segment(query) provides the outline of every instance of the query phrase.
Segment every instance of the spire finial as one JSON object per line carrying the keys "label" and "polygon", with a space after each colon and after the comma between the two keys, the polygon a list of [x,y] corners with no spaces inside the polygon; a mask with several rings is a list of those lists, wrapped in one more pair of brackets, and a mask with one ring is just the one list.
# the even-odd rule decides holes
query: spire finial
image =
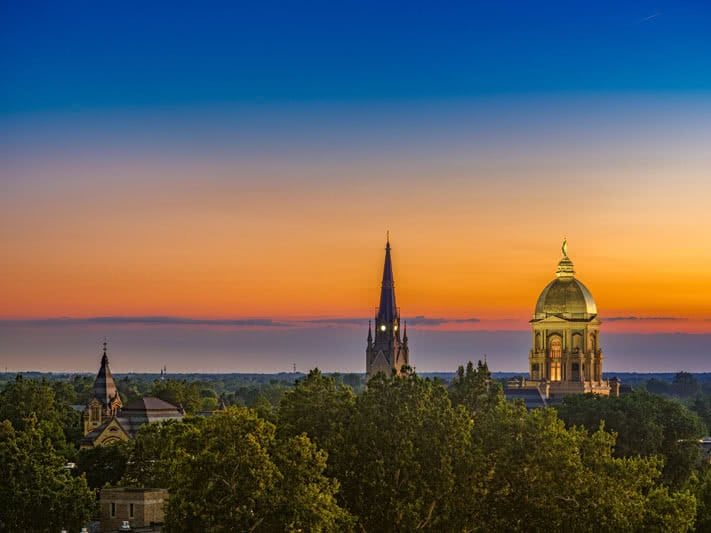
{"label": "spire finial", "polygon": [[388,229],[386,232],[386,243],[389,247],[390,242],[389,241],[390,233]]}
{"label": "spire finial", "polygon": [[107,353],[107,341],[106,337],[104,337],[103,344],[103,355],[106,355]]}
{"label": "spire finial", "polygon": [[570,259],[568,255],[567,238],[564,238],[561,248],[562,254],[562,258],[560,259],[556,273],[556,276],[560,278],[573,278],[575,273],[573,263]]}

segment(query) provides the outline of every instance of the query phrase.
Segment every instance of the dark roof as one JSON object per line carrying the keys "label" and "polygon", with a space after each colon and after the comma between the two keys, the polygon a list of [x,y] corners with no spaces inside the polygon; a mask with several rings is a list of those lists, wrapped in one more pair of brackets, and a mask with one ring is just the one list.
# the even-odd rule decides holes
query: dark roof
{"label": "dark roof", "polygon": [[101,361],[101,366],[98,372],[93,386],[92,395],[102,402],[103,406],[108,406],[116,398],[118,394],[116,385],[110,370],[106,349],[106,343],[104,343],[104,349]]}
{"label": "dark roof", "polygon": [[142,425],[174,419],[183,419],[183,413],[174,405],[158,398],[150,397],[146,397],[141,399],[129,402],[122,408],[117,417],[123,428],[133,437]]}
{"label": "dark roof", "polygon": [[145,398],[130,401],[122,408],[121,412],[124,413],[128,411],[134,412],[135,411],[178,411],[178,408],[174,405],[157,397],[143,397]]}
{"label": "dark roof", "polygon": [[518,399],[523,400],[527,409],[530,410],[541,407],[545,407],[549,404],[541,393],[538,388],[504,388],[504,394],[507,400],[514,400]]}
{"label": "dark roof", "polygon": [[377,318],[379,322],[393,322],[398,316],[395,296],[394,281],[390,251],[389,239],[386,245],[386,250],[381,290],[380,301]]}

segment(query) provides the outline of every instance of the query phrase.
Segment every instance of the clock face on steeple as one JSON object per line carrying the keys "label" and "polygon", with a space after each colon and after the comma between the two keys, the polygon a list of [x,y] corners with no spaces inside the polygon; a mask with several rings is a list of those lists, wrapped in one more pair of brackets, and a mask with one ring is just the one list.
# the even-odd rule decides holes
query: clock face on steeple
{"label": "clock face on steeple", "polygon": [[383,325],[380,326],[381,331],[384,331],[382,332],[386,331],[387,327],[387,326],[383,324]]}

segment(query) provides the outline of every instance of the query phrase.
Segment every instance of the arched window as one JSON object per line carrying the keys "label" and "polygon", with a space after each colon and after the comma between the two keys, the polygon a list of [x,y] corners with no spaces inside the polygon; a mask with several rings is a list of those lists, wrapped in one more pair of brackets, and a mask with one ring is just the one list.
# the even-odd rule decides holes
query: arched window
{"label": "arched window", "polygon": [[531,380],[538,380],[540,379],[540,375],[539,364],[534,362],[531,366]]}
{"label": "arched window", "polygon": [[562,345],[560,337],[553,337],[550,342],[550,381],[561,381],[561,367]]}
{"label": "arched window", "polygon": [[536,333],[535,338],[535,349],[540,352],[542,349],[541,335],[540,333]]}
{"label": "arched window", "polygon": [[582,344],[583,338],[582,334],[578,333],[574,333],[572,336],[572,345],[573,351],[580,351],[582,348]]}

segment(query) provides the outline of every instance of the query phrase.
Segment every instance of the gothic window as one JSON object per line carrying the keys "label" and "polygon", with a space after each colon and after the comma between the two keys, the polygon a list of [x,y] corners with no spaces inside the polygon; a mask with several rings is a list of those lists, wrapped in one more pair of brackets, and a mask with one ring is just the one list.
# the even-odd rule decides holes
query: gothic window
{"label": "gothic window", "polygon": [[578,363],[572,363],[572,381],[576,381],[574,382],[580,381],[580,364]]}
{"label": "gothic window", "polygon": [[537,363],[533,363],[531,367],[531,379],[535,381],[540,379],[540,375],[539,364]]}
{"label": "gothic window", "polygon": [[550,343],[550,377],[551,381],[561,381],[561,367],[562,345],[560,337],[553,337]]}
{"label": "gothic window", "polygon": [[100,420],[101,416],[100,411],[100,406],[96,405],[92,405],[91,410],[91,416],[92,420],[96,421]]}

